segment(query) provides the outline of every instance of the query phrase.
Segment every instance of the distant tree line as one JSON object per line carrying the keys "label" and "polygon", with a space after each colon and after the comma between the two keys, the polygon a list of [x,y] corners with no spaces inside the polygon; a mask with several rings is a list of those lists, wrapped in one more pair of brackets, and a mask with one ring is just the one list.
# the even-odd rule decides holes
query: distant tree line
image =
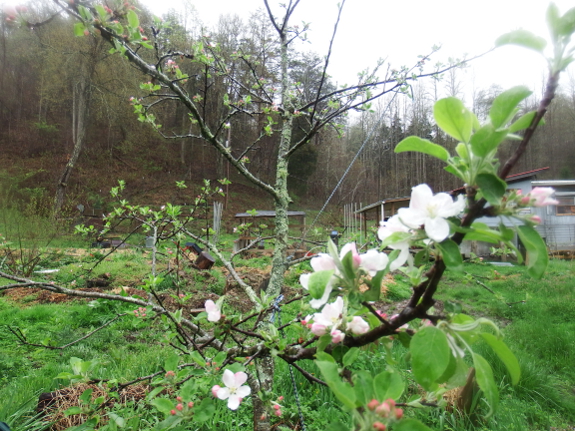
{"label": "distant tree line", "polygon": [[[149,125],[138,122],[128,99],[146,94],[139,88],[145,77],[136,73],[99,38],[74,36],[74,21],[62,14],[43,25],[36,25],[55,13],[49,4],[37,3],[29,14],[31,25],[13,28],[4,19],[0,23],[0,150],[6,156],[31,158],[49,153],[53,162],[43,175],[43,180],[54,199],[54,209],[57,213],[65,201],[66,192],[84,193],[94,185],[79,182],[76,170],[96,163],[105,166],[111,163],[124,166],[135,179],[140,173],[137,168],[171,172],[181,179],[215,178],[227,176],[226,163],[220,154],[193,137],[165,142]],[[365,111],[338,119],[334,127],[322,130],[311,142],[294,153],[289,169],[290,188],[302,198],[312,198],[316,203],[327,198],[370,133],[358,159],[334,196],[333,203],[360,201],[367,203],[380,199],[408,195],[413,185],[426,182],[435,190],[448,190],[460,186],[442,168],[438,161],[419,153],[394,154],[394,147],[406,136],[415,135],[427,138],[452,150],[456,144],[433,124],[432,104],[445,95],[461,96],[464,86],[461,71],[452,70],[442,77],[412,84],[407,94],[389,95],[373,104],[371,112]],[[245,86],[253,87],[253,75],[265,79],[266,84],[279,87],[279,47],[265,11],[259,10],[245,21],[234,15],[223,15],[213,28],[205,28],[192,7],[183,12],[170,11],[163,18],[171,27],[161,35],[166,45],[184,51],[207,34],[214,43],[202,49],[218,51],[218,58],[224,58],[228,71],[226,75],[209,74],[193,61],[183,72],[190,76],[184,86],[197,98],[209,126],[218,127],[230,103],[239,109],[246,100]],[[554,178],[573,178],[575,155],[575,81],[573,77],[563,88],[517,171],[551,166],[546,176]],[[255,117],[247,113],[234,116],[229,122],[228,143],[233,153],[245,155],[255,174],[267,181],[274,177],[278,134],[259,136],[266,125],[264,115]],[[310,101],[335,89],[333,82],[321,82],[323,61],[317,54],[303,51],[294,53],[290,62],[290,76],[298,85],[298,98]],[[194,126],[180,103],[163,103],[155,108],[162,118],[162,133],[166,136],[192,134]],[[480,118],[484,118],[492,100],[503,89],[494,86],[474,92],[467,104]],[[307,129],[305,117],[296,118],[292,141],[297,142]],[[152,16],[142,8],[141,24],[151,23]],[[510,153],[515,143],[504,144],[502,160]],[[158,155],[162,155],[162,163],[150,164]],[[527,103],[522,110],[534,109]]]}

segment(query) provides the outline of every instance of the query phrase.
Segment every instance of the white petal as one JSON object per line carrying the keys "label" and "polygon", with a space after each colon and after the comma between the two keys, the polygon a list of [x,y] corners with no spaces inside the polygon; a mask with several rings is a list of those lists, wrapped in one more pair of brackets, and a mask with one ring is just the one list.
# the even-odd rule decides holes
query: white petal
{"label": "white petal", "polygon": [[218,389],[218,390],[216,394],[218,398],[222,400],[226,399],[230,397],[230,392],[229,388],[225,387]]}
{"label": "white petal", "polygon": [[425,225],[425,231],[428,237],[437,242],[441,242],[448,237],[450,231],[448,222],[444,219],[440,217],[426,219]]}
{"label": "white petal", "polygon": [[364,254],[360,255],[361,259],[360,266],[367,271],[368,271],[371,276],[373,276],[379,271],[383,270],[387,267],[388,261],[388,256],[384,253],[379,252],[375,249],[371,249]]}
{"label": "white petal", "polygon": [[310,306],[313,308],[317,309],[321,307],[322,305],[326,304],[333,289],[331,280],[329,281],[327,285],[321,298],[319,299],[314,299],[310,300]]}
{"label": "white petal", "polygon": [[356,245],[355,243],[346,243],[342,248],[340,252],[340,259],[343,259],[347,253],[351,252],[353,256],[358,255]]}
{"label": "white petal", "polygon": [[334,270],[336,267],[335,263],[333,259],[329,254],[323,253],[319,253],[318,256],[311,259],[310,264],[315,271],[328,270]]}
{"label": "white petal", "polygon": [[227,368],[224,372],[222,379],[226,387],[231,388],[237,387],[235,386],[236,380],[236,378],[234,373],[228,369]]}
{"label": "white petal", "polygon": [[306,274],[301,274],[299,280],[300,283],[304,289],[308,290],[309,279],[311,275],[312,274],[308,273]]}
{"label": "white petal", "polygon": [[411,198],[410,201],[409,208],[421,211],[425,211],[425,209],[432,198],[433,197],[433,193],[430,187],[426,184],[421,184],[412,188]]}
{"label": "white petal", "polygon": [[228,402],[228,408],[232,409],[230,410],[235,410],[239,407],[240,403],[240,398],[237,394],[233,394],[229,397]]}
{"label": "white petal", "polygon": [[404,264],[407,260],[409,256],[409,247],[406,243],[406,246],[402,248],[400,253],[392,263],[391,263],[390,267],[390,271],[394,271],[398,269],[400,267],[404,265]]}
{"label": "white petal", "polygon": [[445,218],[454,216],[458,215],[462,212],[465,207],[465,199],[461,194],[456,201],[452,200],[451,196],[444,193],[441,193],[435,196],[445,195],[438,204],[438,208],[437,215]]}
{"label": "white petal", "polygon": [[400,208],[398,211],[398,215],[402,223],[407,226],[416,229],[421,227],[424,223],[427,216],[427,212],[419,210],[408,208]]}
{"label": "white petal", "polygon": [[242,386],[238,388],[236,393],[237,393],[239,397],[244,398],[250,395],[251,391],[251,388],[248,386]]}
{"label": "white petal", "polygon": [[211,312],[216,309],[216,306],[213,300],[207,300],[205,303],[205,308],[208,313]]}
{"label": "white petal", "polygon": [[247,380],[247,374],[244,372],[236,372],[235,375],[235,387],[238,388],[244,384]]}

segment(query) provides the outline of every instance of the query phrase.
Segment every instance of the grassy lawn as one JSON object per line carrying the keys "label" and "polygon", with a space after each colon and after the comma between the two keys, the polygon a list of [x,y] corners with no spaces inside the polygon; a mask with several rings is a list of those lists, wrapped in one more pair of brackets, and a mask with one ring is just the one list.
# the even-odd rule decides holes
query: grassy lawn
{"label": "grassy lawn", "polygon": [[[406,412],[420,418],[435,430],[566,430],[575,423],[575,322],[572,318],[575,311],[575,263],[553,260],[543,280],[532,280],[523,267],[497,267],[486,264],[465,264],[465,274],[448,273],[437,298],[444,305],[461,308],[463,313],[491,318],[503,328],[506,342],[518,358],[522,369],[521,382],[511,388],[504,368],[487,348],[483,353],[493,365],[501,393],[499,412],[487,422],[481,419],[485,406],[478,404],[476,416],[464,418],[455,413],[438,409]],[[133,306],[116,303],[75,301],[58,304],[38,304],[33,295],[15,300],[0,295],[0,419],[12,424],[14,430],[44,429],[44,425],[33,419],[39,393],[57,389],[68,382],[55,378],[60,372],[70,372],[70,357],[99,362],[92,378],[129,380],[159,371],[165,358],[173,352],[164,339],[165,328],[157,320],[154,326],[132,316]],[[299,391],[301,410],[309,430],[325,430],[331,422],[347,423],[348,417],[327,388],[312,385],[296,371],[295,384]],[[108,273],[118,285],[137,285],[149,269],[149,256],[140,250],[110,256],[95,274]],[[97,251],[69,259],[69,253],[52,254],[51,266],[60,270],[51,276],[53,281],[66,285],[82,285],[81,276],[100,256]],[[283,415],[279,423],[289,427],[296,423],[299,413],[287,365],[278,362],[275,394],[285,396]],[[222,402],[217,407],[215,421],[204,429],[233,430],[252,426],[248,401],[236,412],[230,412]],[[221,293],[226,279],[215,266],[208,279],[190,271],[181,287],[185,290]],[[20,345],[9,328],[20,328],[31,343],[63,345],[89,332],[122,313],[129,313],[89,338],[62,350]],[[358,368],[381,369],[385,368],[387,351],[379,344],[362,353],[357,363]],[[153,429],[154,419],[147,407],[127,407],[122,414],[139,418],[137,429]],[[402,277],[397,275],[395,284],[390,285],[387,300],[393,302],[408,298],[410,291]],[[397,342],[391,353],[395,361],[409,368],[403,347]],[[283,309],[282,318],[285,323],[300,311],[296,301]],[[250,261],[237,260],[239,265],[264,267],[268,262],[265,257]],[[288,274],[288,282],[296,286],[300,269]],[[318,373],[312,362],[301,364],[309,372]],[[162,287],[169,293],[175,286],[170,278]]]}

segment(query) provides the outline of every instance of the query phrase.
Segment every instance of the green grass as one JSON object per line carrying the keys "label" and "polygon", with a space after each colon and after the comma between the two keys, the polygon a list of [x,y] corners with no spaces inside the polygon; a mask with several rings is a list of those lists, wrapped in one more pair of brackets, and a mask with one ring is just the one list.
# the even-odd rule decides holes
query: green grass
{"label": "green grass", "polygon": [[[500,382],[501,401],[499,410],[492,419],[473,421],[439,409],[406,411],[406,415],[416,415],[435,431],[508,430],[547,430],[551,427],[562,429],[575,423],[575,402],[572,389],[575,385],[575,322],[572,318],[575,311],[575,262],[551,261],[548,271],[541,281],[528,277],[524,267],[495,267],[483,264],[465,264],[466,274],[448,273],[436,297],[445,303],[451,302],[461,306],[464,313],[491,318],[502,327],[506,342],[519,359],[523,376],[516,387],[511,387],[504,367],[488,348],[479,350],[493,365],[496,381]],[[90,338],[62,351],[19,345],[5,325],[0,327],[0,400],[8,400],[0,403],[0,420],[7,420],[18,429],[36,429],[32,413],[39,393],[55,389],[66,382],[53,379],[61,372],[70,370],[69,359],[73,356],[86,360],[98,359],[99,365],[94,374],[95,378],[133,378],[157,371],[166,355],[173,351],[162,344],[162,328],[151,329],[140,320],[127,316]],[[17,305],[0,296],[0,322],[25,330],[29,342],[66,344],[123,312],[131,312],[132,306],[99,302],[89,304],[80,302],[61,305]],[[311,384],[296,371],[295,376],[302,411],[309,431],[328,429],[331,422],[347,423],[349,418],[330,391],[323,387]],[[112,276],[127,281],[141,279],[149,272],[149,252],[134,251],[109,257],[94,273],[110,272]],[[287,365],[280,360],[277,364],[274,394],[285,396],[283,421],[295,425],[299,415]],[[58,283],[69,284],[78,279],[98,257],[97,251],[74,262],[63,254],[55,255],[53,265],[61,270],[52,277]],[[218,402],[213,424],[202,429],[234,430],[251,426],[250,400],[238,412],[231,412]],[[382,346],[373,346],[361,354],[356,366],[376,373],[386,367],[385,350]],[[208,278],[198,272],[191,273],[190,284],[220,293],[226,279],[216,268]],[[399,276],[395,285],[391,285],[387,301],[404,300],[409,294],[409,285]],[[410,367],[405,349],[397,343],[392,352],[393,359],[404,367]],[[129,415],[139,408],[142,430],[155,420],[149,409],[131,406]],[[302,311],[299,302],[283,307],[282,319],[285,323]],[[262,268],[269,264],[269,257],[238,261],[242,264]],[[288,271],[286,281],[295,286],[305,266]],[[310,360],[300,366],[318,376],[318,371]],[[174,286],[169,277],[162,288],[169,289]],[[478,412],[480,418],[485,410],[480,404]],[[409,384],[409,391],[415,391],[415,385]],[[299,328],[290,329],[291,334]]]}

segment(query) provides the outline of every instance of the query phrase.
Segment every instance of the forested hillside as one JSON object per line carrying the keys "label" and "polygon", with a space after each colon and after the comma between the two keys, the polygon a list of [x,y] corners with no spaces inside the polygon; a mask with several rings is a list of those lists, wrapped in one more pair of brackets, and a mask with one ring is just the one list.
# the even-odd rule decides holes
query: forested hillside
{"label": "forested hillside", "polygon": [[[203,178],[213,179],[230,176],[234,184],[246,184],[212,147],[193,137],[195,125],[179,103],[164,103],[155,107],[164,138],[148,124],[139,121],[129,100],[147,95],[139,86],[148,79],[128,64],[99,37],[75,37],[73,19],[58,15],[44,24],[16,27],[2,19],[0,35],[0,145],[1,181],[5,191],[10,185],[11,197],[22,197],[36,211],[46,214],[83,203],[93,204],[106,199],[108,190],[119,178],[127,181],[129,193],[142,200],[164,199],[183,203],[187,197],[172,186],[176,180],[187,180],[189,184],[199,184]],[[443,170],[439,161],[417,153],[394,154],[393,149],[405,136],[416,134],[452,149],[456,145],[435,126],[432,113],[433,102],[446,95],[465,96],[467,105],[483,119],[492,100],[502,89],[495,86],[473,91],[472,97],[463,71],[456,69],[442,77],[414,82],[406,94],[389,95],[373,104],[370,110],[337,119],[338,127],[324,129],[292,156],[290,167],[291,188],[300,207],[317,207],[329,196],[357,152],[361,150],[360,156],[335,194],[332,203],[339,204],[351,201],[372,202],[382,198],[408,195],[413,185],[427,181],[435,190],[445,190],[459,186]],[[246,99],[229,100],[234,86],[251,85],[250,78],[256,75],[279,88],[279,48],[264,11],[259,10],[246,22],[235,16],[223,16],[214,28],[202,30],[198,16],[170,13],[163,19],[171,23],[171,29],[163,34],[166,43],[183,52],[207,32],[215,44],[204,49],[216,49],[226,61],[229,74],[225,77],[205,75],[196,62],[179,66],[190,77],[184,84],[199,104],[210,127],[218,127],[230,103],[240,109]],[[565,84],[528,152],[515,172],[549,166],[545,178],[573,178],[575,155],[575,79]],[[233,154],[244,156],[255,175],[267,181],[274,177],[275,157],[279,135],[262,133],[269,125],[263,116],[253,117],[246,112],[230,119],[227,140]],[[320,93],[334,91],[335,84],[321,81],[323,61],[318,55],[303,50],[291,57],[290,76],[298,85],[300,99],[312,101]],[[31,22],[41,22],[51,15],[50,6],[37,2],[35,10],[27,12]],[[144,9],[140,16],[142,27],[148,29],[152,18]],[[298,141],[298,123],[304,118],[296,118],[293,141]],[[503,145],[505,152],[511,152],[514,142]],[[534,89],[533,104],[539,96],[539,89]],[[243,58],[258,60],[248,64]],[[176,135],[189,136],[181,139],[173,139]],[[528,102],[523,111],[532,110]]]}

